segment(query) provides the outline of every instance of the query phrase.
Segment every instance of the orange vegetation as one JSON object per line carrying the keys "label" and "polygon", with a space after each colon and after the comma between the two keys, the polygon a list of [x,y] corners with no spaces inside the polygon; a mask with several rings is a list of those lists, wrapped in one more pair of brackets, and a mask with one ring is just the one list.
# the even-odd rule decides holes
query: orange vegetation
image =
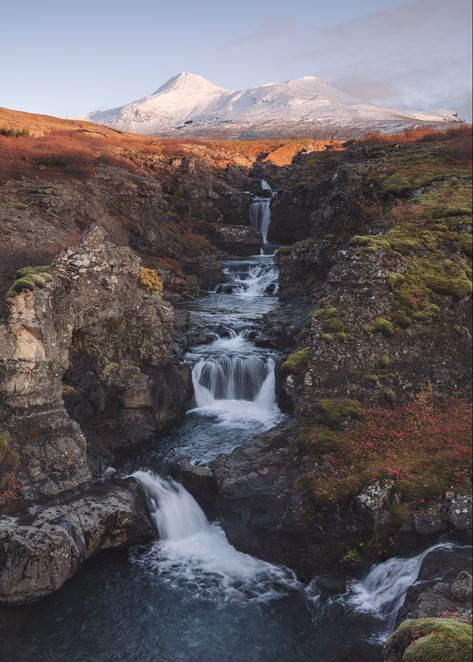
{"label": "orange vegetation", "polygon": [[127,133],[82,121],[66,120],[40,115],[18,112],[0,108],[0,128],[17,131],[27,130],[28,136],[12,137],[0,136],[0,175],[13,176],[36,170],[46,172],[59,171],[74,175],[87,174],[88,170],[95,165],[104,162],[135,171],[156,169],[156,162],[189,157],[207,159],[213,167],[223,169],[230,166],[251,167],[258,158],[281,166],[290,164],[294,156],[302,150],[311,151],[322,151],[327,148],[340,150],[342,141],[302,139],[245,141],[220,141],[184,138],[158,138]]}

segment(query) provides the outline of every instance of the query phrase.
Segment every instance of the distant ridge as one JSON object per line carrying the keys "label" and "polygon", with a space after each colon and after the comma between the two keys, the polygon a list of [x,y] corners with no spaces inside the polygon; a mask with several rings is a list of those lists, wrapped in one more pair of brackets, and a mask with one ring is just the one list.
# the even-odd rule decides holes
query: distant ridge
{"label": "distant ridge", "polygon": [[92,112],[77,119],[92,121],[122,130],[151,135],[175,136],[180,135],[202,135],[243,138],[318,134],[322,136],[350,137],[371,129],[396,132],[408,126],[428,123],[436,126],[462,121],[455,111],[440,109],[425,111],[400,111],[364,103],[316,77],[308,76],[280,83],[269,83],[243,90],[233,91],[218,86],[196,74],[181,72],[170,79],[149,96],[117,108]]}

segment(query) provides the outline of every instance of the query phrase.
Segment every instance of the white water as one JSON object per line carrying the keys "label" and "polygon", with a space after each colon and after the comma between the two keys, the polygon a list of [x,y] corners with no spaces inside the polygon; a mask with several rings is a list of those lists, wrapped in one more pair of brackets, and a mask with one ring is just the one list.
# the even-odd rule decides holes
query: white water
{"label": "white water", "polygon": [[423,562],[426,556],[436,550],[454,550],[457,546],[451,543],[434,545],[414,557],[394,557],[372,567],[367,576],[362,580],[354,580],[349,584],[348,593],[341,597],[343,603],[355,611],[371,615],[386,622],[386,629],[381,638],[385,638],[392,630],[395,623],[397,613],[404,601],[408,588],[416,582]]}
{"label": "white water", "polygon": [[[199,357],[192,370],[192,379],[196,407],[190,412],[216,417],[221,425],[242,427],[255,423],[266,428],[277,423],[281,414],[276,402],[275,389],[275,360],[267,351],[257,349],[251,340],[252,328],[244,328],[237,331],[227,324],[224,337],[217,334],[215,340],[208,344],[193,349],[193,355]],[[265,256],[247,264],[232,263],[225,271],[227,280],[226,286],[232,293],[224,296],[244,298],[249,306],[266,300],[277,291],[278,272],[272,259]]]}
{"label": "white water", "polygon": [[134,560],[150,571],[158,574],[160,580],[174,587],[190,591],[193,597],[212,599],[220,602],[235,601],[245,604],[249,602],[265,602],[285,596],[290,592],[301,588],[293,572],[283,567],[273,565],[237,551],[228,541],[223,531],[218,525],[209,523],[201,508],[183,486],[171,480],[166,480],[148,471],[140,471],[133,474],[144,486],[150,498],[152,515],[160,538],[147,552],[134,554]]}
{"label": "white water", "polygon": [[261,189],[271,192],[271,197],[256,197],[251,201],[249,212],[251,226],[260,232],[263,238],[264,245],[265,243],[266,245],[269,228],[271,221],[271,213],[270,206],[273,193],[268,183],[263,179],[261,182]]}

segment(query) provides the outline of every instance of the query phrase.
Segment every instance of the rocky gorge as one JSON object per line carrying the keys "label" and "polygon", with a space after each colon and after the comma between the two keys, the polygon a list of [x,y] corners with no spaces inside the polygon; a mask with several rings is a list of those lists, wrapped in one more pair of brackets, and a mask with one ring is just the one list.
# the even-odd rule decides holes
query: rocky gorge
{"label": "rocky gorge", "polygon": [[[393,557],[408,558],[437,543],[470,545],[469,432],[471,313],[471,183],[462,130],[389,142],[361,140],[347,145],[262,145],[222,146],[165,144],[178,154],[147,154],[136,147],[111,145],[96,161],[83,154],[61,163],[49,156],[4,177],[0,190],[4,237],[2,274],[7,303],[0,328],[1,459],[0,598],[3,605],[25,605],[56,590],[99,550],[147,543],[156,536],[148,485],[130,474],[138,468],[169,469],[212,519],[218,518],[231,546],[275,566],[287,566],[306,584],[318,576],[314,596],[344,595],[346,581]],[[410,588],[398,618],[442,620],[428,625],[428,634],[448,621],[466,628],[471,594],[468,553],[453,551],[440,571],[427,570],[435,551],[423,560],[419,578],[431,582],[425,592]],[[255,394],[250,381],[222,398],[253,404],[264,385],[274,384],[255,414],[246,403],[243,418],[234,406],[230,426],[217,408],[222,399],[216,365],[230,381],[227,356],[259,384]],[[265,179],[273,193],[268,240],[276,249],[277,277],[270,255],[254,259],[263,244],[259,230],[249,227],[249,208]],[[386,645],[386,659],[399,661],[414,639],[402,633]],[[205,407],[214,407],[215,428],[200,428]],[[153,486],[154,504],[167,497],[166,488]],[[366,651],[366,659],[380,659],[380,644]],[[206,438],[219,442],[212,452],[200,440]],[[275,582],[274,570],[259,569]],[[292,579],[279,577],[286,591]],[[331,650],[327,661],[344,653]],[[185,414],[196,404],[201,413]],[[360,642],[344,645],[355,652]]]}

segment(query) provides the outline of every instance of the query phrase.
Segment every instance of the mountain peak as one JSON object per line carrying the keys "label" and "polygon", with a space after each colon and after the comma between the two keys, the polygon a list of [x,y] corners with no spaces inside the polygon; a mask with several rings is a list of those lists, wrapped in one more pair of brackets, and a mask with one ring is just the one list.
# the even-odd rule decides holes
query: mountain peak
{"label": "mountain peak", "polygon": [[188,72],[179,72],[173,76],[155,91],[154,95],[171,90],[186,89],[190,91],[204,88],[214,90],[223,90],[225,89],[216,85],[207,79],[199,75]]}
{"label": "mountain peak", "polygon": [[419,122],[440,123],[459,121],[452,111],[399,111],[362,102],[316,76],[306,76],[280,83],[269,83],[246,89],[234,91],[218,86],[200,75],[183,71],[175,74],[154,93],[136,101],[114,109],[91,113],[84,118],[123,130],[152,135],[257,135],[297,135],[323,131],[333,133],[341,129],[349,128],[349,135],[372,129],[394,131]]}

